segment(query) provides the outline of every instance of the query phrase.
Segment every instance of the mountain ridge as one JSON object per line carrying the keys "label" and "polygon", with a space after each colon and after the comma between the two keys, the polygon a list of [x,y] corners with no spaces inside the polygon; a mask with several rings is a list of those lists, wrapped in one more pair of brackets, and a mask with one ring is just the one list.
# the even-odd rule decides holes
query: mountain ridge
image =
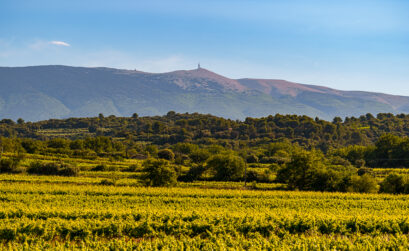
{"label": "mountain ridge", "polygon": [[80,117],[91,117],[102,113],[106,115],[129,116],[134,113],[142,115],[162,115],[169,111],[209,113],[227,118],[240,119],[265,116],[276,113],[306,115],[330,120],[334,117],[357,116],[368,113],[409,113],[409,97],[382,93],[359,91],[344,91],[317,85],[307,85],[279,79],[262,79],[250,78],[232,79],[202,68],[161,73],[152,73],[134,70],[119,69],[104,67],[81,67],[58,65],[46,65],[47,66],[0,67],[0,88],[6,91],[0,92],[0,118],[23,119],[33,121],[55,118]]}

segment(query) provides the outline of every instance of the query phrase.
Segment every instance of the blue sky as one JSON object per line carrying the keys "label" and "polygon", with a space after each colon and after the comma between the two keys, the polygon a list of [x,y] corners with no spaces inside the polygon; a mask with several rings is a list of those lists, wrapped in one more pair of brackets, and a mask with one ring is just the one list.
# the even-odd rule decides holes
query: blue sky
{"label": "blue sky", "polygon": [[364,90],[409,95],[409,1],[397,1],[391,0],[351,1],[243,0],[148,0],[144,1],[48,0],[0,0],[0,66],[18,66],[56,64],[80,66],[102,66],[158,72],[195,68],[200,60],[202,67],[232,78],[246,77],[284,79],[301,83],[323,85],[344,90]]}

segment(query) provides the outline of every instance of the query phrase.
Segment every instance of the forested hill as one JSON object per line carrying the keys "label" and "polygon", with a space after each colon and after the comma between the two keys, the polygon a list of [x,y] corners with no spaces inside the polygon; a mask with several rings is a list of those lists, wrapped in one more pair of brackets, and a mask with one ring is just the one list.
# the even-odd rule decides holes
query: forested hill
{"label": "forested hill", "polygon": [[268,79],[231,79],[202,68],[154,74],[132,70],[123,70],[108,68],[92,68],[51,65],[47,66],[13,67],[0,67],[0,118],[23,119],[33,121],[45,120],[50,118],[91,117],[102,113],[106,115],[129,116],[136,111],[143,116],[164,115],[167,111],[210,113],[224,118],[243,119],[247,117],[261,117],[276,113],[305,115],[330,120],[334,117],[358,116],[368,113],[409,113],[409,97],[357,91],[341,91],[319,86],[300,84],[282,80]]}
{"label": "forested hill", "polygon": [[285,139],[299,144],[308,148],[315,147],[325,151],[333,147],[338,147],[350,145],[369,145],[373,143],[383,134],[388,133],[400,136],[409,136],[409,115],[378,114],[376,117],[370,114],[364,115],[357,118],[348,116],[343,122],[341,118],[336,117],[330,122],[305,116],[289,115],[278,115],[259,118],[247,118],[243,121],[232,120],[214,116],[195,113],[191,114],[186,113],[180,114],[172,111],[163,116],[139,117],[136,113],[131,117],[102,116],[89,118],[74,118],[59,120],[49,120],[37,122],[25,122],[21,119],[16,122],[9,119],[0,120],[0,135],[7,137],[16,137],[42,139],[47,139],[59,137],[74,139],[98,136],[107,136],[122,141],[138,141],[149,142],[159,145],[174,144],[180,142],[191,142],[199,144],[221,144],[232,147],[237,144],[243,144],[251,146],[255,146]]}

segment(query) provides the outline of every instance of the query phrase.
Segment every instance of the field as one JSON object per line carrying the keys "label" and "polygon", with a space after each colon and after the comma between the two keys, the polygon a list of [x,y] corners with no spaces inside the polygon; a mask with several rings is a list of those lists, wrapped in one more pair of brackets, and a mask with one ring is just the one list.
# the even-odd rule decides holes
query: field
{"label": "field", "polygon": [[[242,183],[212,182],[179,183],[177,188],[148,188],[140,186],[136,180],[119,172],[84,172],[78,177],[31,176],[22,174],[15,175],[7,174],[0,175],[0,241],[2,249],[21,250],[68,249],[123,250],[135,249],[146,250],[154,249],[173,250],[235,250],[239,249],[254,250],[265,249],[278,250],[348,250],[399,249],[404,250],[409,248],[409,197],[401,195],[330,193],[286,191],[270,191],[273,185],[261,186],[259,191],[249,188],[244,189]],[[100,181],[107,177],[117,175],[117,185],[102,185]]]}

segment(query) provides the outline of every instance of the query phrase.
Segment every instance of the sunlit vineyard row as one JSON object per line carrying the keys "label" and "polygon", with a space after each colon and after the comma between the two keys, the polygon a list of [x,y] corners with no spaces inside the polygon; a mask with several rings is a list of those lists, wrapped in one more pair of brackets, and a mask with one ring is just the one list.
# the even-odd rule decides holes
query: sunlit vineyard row
{"label": "sunlit vineyard row", "polygon": [[[205,189],[205,185],[216,186],[217,182],[180,183],[178,188],[151,188],[131,184],[132,178],[125,178],[129,183],[124,182],[122,186],[100,185],[100,177],[89,175],[88,176],[66,177],[16,175],[0,175],[0,240],[2,248],[19,250],[46,249],[153,249],[200,249],[204,250],[225,249],[319,249],[323,250],[334,249],[346,250],[409,248],[409,197],[404,195],[333,193],[252,190],[243,188],[243,183],[220,182],[220,187],[227,188],[230,183],[231,189]],[[111,175],[120,174],[112,171]]]}

